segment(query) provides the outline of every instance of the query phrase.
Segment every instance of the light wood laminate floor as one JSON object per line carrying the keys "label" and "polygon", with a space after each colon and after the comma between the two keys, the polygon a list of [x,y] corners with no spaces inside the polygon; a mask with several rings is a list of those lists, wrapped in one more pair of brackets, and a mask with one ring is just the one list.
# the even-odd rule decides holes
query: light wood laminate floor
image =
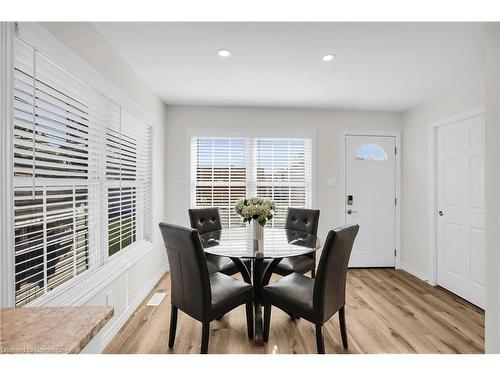
{"label": "light wood laminate floor", "polygon": [[[402,270],[386,269],[350,269],[348,273],[346,320],[350,347],[346,351],[342,347],[337,314],[326,323],[324,332],[326,353],[484,353],[484,311],[440,288],[430,286]],[[167,273],[106,348],[106,353],[199,353],[202,325],[179,310],[177,333],[174,349],[170,350],[167,346],[170,314],[170,277]],[[269,341],[264,347],[255,346],[253,341],[247,338],[244,305],[211,324],[209,353],[316,353],[314,325],[302,319],[294,321],[277,308],[273,308]],[[168,292],[167,296],[158,307],[145,307],[146,303],[154,292]]]}

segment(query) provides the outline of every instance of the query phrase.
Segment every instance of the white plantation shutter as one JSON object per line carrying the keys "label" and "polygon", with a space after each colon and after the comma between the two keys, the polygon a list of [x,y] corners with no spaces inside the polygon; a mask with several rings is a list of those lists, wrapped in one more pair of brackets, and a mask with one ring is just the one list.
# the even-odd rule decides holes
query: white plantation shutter
{"label": "white plantation shutter", "polygon": [[15,275],[16,297],[16,305],[21,306],[29,302],[89,269],[90,265],[89,249],[97,244],[91,244],[90,227],[97,227],[89,221],[94,220],[97,206],[88,198],[93,195],[88,185],[59,185],[49,186],[21,187],[16,187],[14,193],[15,221],[15,258],[16,266]]}
{"label": "white plantation shutter", "polygon": [[242,226],[242,220],[234,211],[234,203],[241,198],[255,196],[271,199],[276,203],[275,218],[269,223],[274,227],[284,227],[287,207],[312,207],[312,142],[310,138],[271,138],[249,137],[232,138],[228,137],[191,137],[191,207],[219,207],[223,227]]}
{"label": "white plantation shutter", "polygon": [[242,226],[241,220],[234,211],[234,204],[240,199],[245,197],[247,193],[247,140],[243,138],[192,138],[192,166],[191,170],[192,192],[192,207],[218,207],[223,227]]}
{"label": "white plantation shutter", "polygon": [[28,46],[17,40],[16,45],[14,79],[15,83],[14,114],[14,137],[15,163],[14,168],[15,176],[29,176],[37,178],[78,179],[90,179],[89,163],[96,160],[89,147],[90,142],[95,140],[96,134],[92,132],[89,121],[89,110],[88,99],[91,93],[85,85],[69,75]]}
{"label": "white plantation shutter", "polygon": [[121,249],[138,240],[151,239],[151,168],[152,164],[151,155],[151,130],[145,127],[132,116],[125,111],[120,111],[119,129],[106,128],[106,195],[108,200],[107,211],[107,229],[109,255],[112,255]]}
{"label": "white plantation shutter", "polygon": [[15,306],[22,306],[90,270],[95,270],[106,262],[112,249],[116,252],[137,241],[151,238],[151,129],[124,112],[118,105],[72,75],[20,39],[15,39],[13,115],[14,140],[14,206],[15,266]]}
{"label": "white plantation shutter", "polygon": [[256,138],[252,141],[255,155],[256,173],[256,196],[273,200],[276,205],[274,216],[270,224],[274,227],[284,227],[286,215],[288,207],[311,208],[311,139],[263,138]]}

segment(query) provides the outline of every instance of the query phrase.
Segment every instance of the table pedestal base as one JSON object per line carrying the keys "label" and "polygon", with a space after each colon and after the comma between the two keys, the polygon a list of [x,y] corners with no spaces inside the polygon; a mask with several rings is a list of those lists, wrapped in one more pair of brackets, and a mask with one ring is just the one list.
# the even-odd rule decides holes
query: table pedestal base
{"label": "table pedestal base", "polygon": [[263,258],[257,258],[253,260],[253,278],[252,276],[254,295],[254,323],[255,331],[254,336],[256,345],[260,346],[264,345],[263,333],[262,298],[263,287],[268,284],[273,273],[281,259],[282,258],[274,258],[264,269]]}
{"label": "table pedestal base", "polygon": [[282,258],[275,258],[264,268],[263,258],[258,258],[252,259],[252,276],[250,276],[250,272],[240,258],[231,258],[238,268],[245,282],[253,285],[254,324],[254,337],[255,343],[259,346],[264,346],[263,333],[262,299],[262,288],[269,283],[271,276]]}
{"label": "table pedestal base", "polygon": [[255,343],[259,346],[264,346],[263,335],[263,330],[262,307],[262,296],[263,280],[262,276],[263,266],[263,259],[255,258],[252,263],[253,273],[252,277],[253,285],[253,291],[254,299],[253,297],[254,307],[254,324],[255,330],[254,335]]}

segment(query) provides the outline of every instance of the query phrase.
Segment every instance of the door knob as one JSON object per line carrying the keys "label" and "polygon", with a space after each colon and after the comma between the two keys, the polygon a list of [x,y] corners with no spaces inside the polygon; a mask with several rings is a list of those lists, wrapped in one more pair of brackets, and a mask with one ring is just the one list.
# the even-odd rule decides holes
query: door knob
{"label": "door knob", "polygon": [[348,215],[349,214],[350,215],[354,213],[357,213],[358,211],[350,209],[346,209],[348,210],[346,211]]}

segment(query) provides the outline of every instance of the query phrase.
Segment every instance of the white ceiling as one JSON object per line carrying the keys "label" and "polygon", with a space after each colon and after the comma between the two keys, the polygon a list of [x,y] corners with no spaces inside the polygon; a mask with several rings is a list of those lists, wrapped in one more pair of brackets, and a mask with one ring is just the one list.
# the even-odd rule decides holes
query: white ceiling
{"label": "white ceiling", "polygon": [[[307,107],[397,111],[410,109],[458,87],[461,83],[482,77],[482,48],[483,24],[475,23],[93,23],[96,27],[154,92],[168,104],[265,106],[282,107]],[[231,49],[232,56],[224,59],[217,56],[217,50],[222,48]],[[330,51],[338,57],[331,63],[322,62],[321,57]]]}

